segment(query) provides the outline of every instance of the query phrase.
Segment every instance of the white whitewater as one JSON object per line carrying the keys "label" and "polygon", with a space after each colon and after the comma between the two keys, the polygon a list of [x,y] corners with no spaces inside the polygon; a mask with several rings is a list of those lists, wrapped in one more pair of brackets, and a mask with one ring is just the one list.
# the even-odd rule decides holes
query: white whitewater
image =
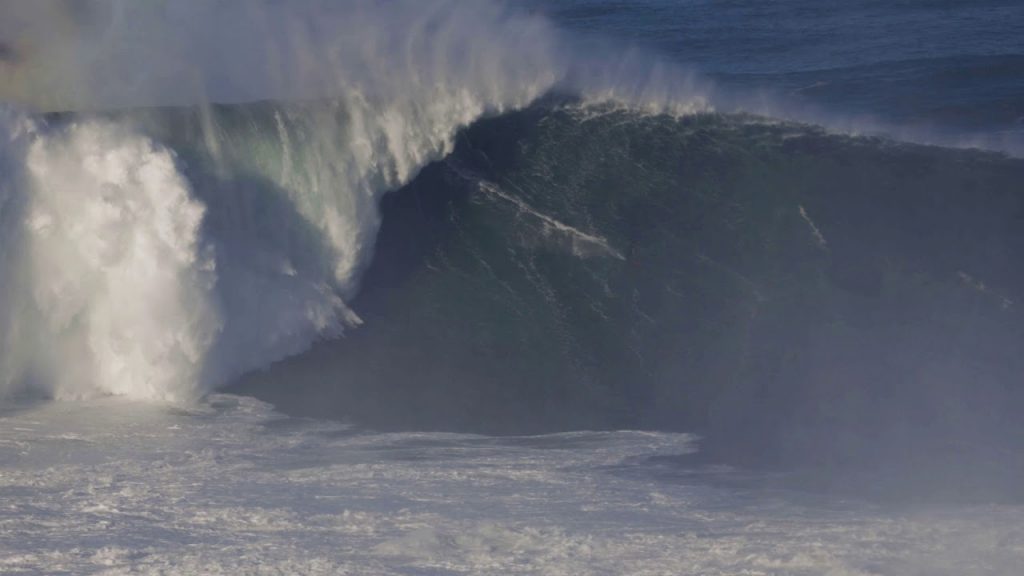
{"label": "white whitewater", "polygon": [[27,149],[25,183],[28,193],[22,230],[31,301],[23,304],[27,320],[17,330],[31,345],[27,351],[32,379],[45,384],[58,397],[80,396],[97,387],[112,393],[155,398],[174,398],[199,379],[202,363],[221,325],[215,309],[215,265],[200,236],[204,209],[192,196],[188,184],[177,171],[172,153],[146,140],[107,126],[84,123],[54,135],[35,134]]}
{"label": "white whitewater", "polygon": [[[379,223],[378,196],[409,181],[425,164],[449,152],[455,132],[480,116],[526,105],[551,88],[560,76],[552,33],[541,19],[511,15],[495,3],[397,2],[382,8],[373,2],[268,2],[103,3],[4,5],[0,33],[15,40],[18,61],[0,67],[3,97],[23,108],[78,110],[277,98],[330,98],[331,106],[278,112],[276,133],[241,142],[206,113],[202,146],[220,167],[218,189],[198,189],[187,178],[177,154],[128,120],[79,115],[71,121],[50,122],[8,109],[0,123],[3,186],[0,198],[3,250],[0,265],[0,324],[5,344],[0,351],[0,394],[31,388],[57,398],[115,394],[147,399],[188,400],[239,374],[305,349],[313,340],[359,322],[343,303],[357,292],[359,274],[368,262]],[[238,172],[245,170],[272,182],[279,191],[274,205],[248,191]],[[322,248],[315,263],[290,242],[287,230],[313,229]],[[273,171],[259,153],[279,159]],[[285,203],[288,213],[265,214]]]}
{"label": "white whitewater", "polygon": [[534,437],[500,438],[434,433],[363,434],[333,422],[284,419],[250,398],[215,395],[187,411],[111,398],[75,403],[45,403],[0,417],[0,572],[7,574],[163,575],[168,574],[548,575],[799,576],[1006,576],[1017,573],[1024,560],[1024,527],[1020,505],[920,509],[869,505],[760,486],[765,478],[727,469],[697,469],[676,460],[695,448],[692,435],[633,432],[581,432]]}

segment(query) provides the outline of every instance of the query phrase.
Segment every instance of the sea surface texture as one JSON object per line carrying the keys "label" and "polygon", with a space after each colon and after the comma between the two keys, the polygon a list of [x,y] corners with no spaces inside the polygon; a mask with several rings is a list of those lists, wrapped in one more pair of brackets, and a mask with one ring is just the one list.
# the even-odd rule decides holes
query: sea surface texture
{"label": "sea surface texture", "polygon": [[241,0],[0,2],[0,574],[738,575],[1015,575],[1024,564],[1024,3],[1018,1],[474,0]]}

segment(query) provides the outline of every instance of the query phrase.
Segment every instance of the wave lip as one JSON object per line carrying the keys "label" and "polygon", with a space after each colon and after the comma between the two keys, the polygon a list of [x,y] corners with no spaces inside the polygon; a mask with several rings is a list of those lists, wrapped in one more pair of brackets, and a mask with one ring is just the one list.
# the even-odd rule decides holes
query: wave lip
{"label": "wave lip", "polygon": [[[310,343],[360,322],[344,303],[356,293],[379,226],[378,199],[451,150],[456,131],[481,117],[524,106],[550,90],[563,74],[554,35],[544,20],[516,14],[495,3],[397,1],[385,7],[364,1],[279,3],[271,2],[179,2],[163,5],[94,1],[67,10],[59,4],[4,6],[0,37],[18,58],[0,62],[1,97],[29,109],[93,110],[136,109],[122,112],[78,112],[43,118],[5,111],[0,235],[5,242],[0,268],[0,327],[8,344],[1,353],[3,393],[28,388],[62,398],[104,393],[154,399],[185,399],[308,347]],[[220,107],[211,102],[259,101],[263,103]],[[188,104],[187,109],[151,108],[170,104]]]}

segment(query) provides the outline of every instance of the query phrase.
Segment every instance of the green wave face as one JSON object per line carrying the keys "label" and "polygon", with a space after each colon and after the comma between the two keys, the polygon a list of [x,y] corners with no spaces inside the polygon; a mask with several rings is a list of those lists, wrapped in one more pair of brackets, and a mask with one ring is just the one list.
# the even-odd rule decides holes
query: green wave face
{"label": "green wave face", "polygon": [[857,445],[871,438],[913,439],[922,431],[950,442],[1010,429],[1023,392],[1013,383],[1022,370],[1024,273],[1011,261],[1024,247],[1024,162],[989,153],[951,150],[827,134],[817,129],[738,116],[704,115],[677,119],[603,108],[553,105],[479,122],[460,136],[454,154],[424,171],[411,185],[385,198],[376,255],[353,307],[367,323],[356,332],[242,384],[286,408],[319,415],[340,413],[376,427],[432,428],[517,433],[565,428],[638,426],[702,431],[714,441],[759,453],[771,447],[799,452],[827,439],[828,445]]}

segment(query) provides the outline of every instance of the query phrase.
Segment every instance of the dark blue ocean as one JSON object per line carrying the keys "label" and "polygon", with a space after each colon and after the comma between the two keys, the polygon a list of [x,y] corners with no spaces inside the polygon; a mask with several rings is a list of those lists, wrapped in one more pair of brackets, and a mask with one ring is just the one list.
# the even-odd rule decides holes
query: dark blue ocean
{"label": "dark blue ocean", "polygon": [[527,0],[528,5],[549,15],[561,25],[584,34],[616,39],[621,45],[639,46],[699,71],[727,90],[786,102],[794,109],[812,108],[827,114],[882,122],[929,131],[945,130],[1019,144],[1024,128],[1024,3],[1018,0],[953,0],[839,1],[787,0],[766,2],[747,0]]}

